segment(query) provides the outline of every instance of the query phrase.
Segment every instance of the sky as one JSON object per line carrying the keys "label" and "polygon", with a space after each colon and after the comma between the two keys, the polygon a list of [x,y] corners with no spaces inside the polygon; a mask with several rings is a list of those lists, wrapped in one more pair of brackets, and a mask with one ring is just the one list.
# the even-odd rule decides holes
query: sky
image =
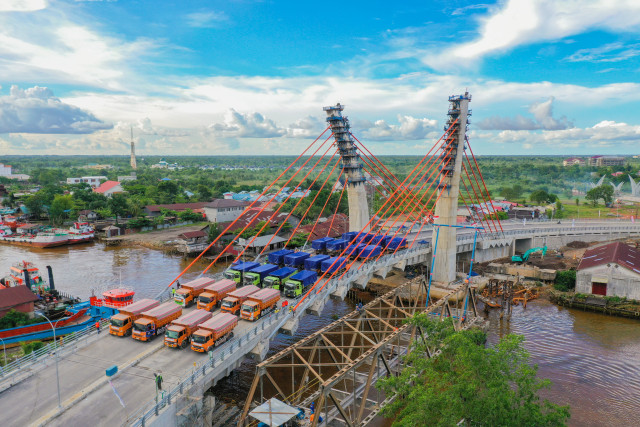
{"label": "sky", "polygon": [[299,155],[326,127],[324,106],[343,103],[355,136],[376,155],[426,153],[442,133],[450,95],[471,92],[470,143],[476,155],[559,155],[640,154],[640,0],[511,0],[477,3],[463,0],[314,2],[254,0],[1,0],[0,5],[0,155],[27,154],[128,154],[131,128],[139,155]]}

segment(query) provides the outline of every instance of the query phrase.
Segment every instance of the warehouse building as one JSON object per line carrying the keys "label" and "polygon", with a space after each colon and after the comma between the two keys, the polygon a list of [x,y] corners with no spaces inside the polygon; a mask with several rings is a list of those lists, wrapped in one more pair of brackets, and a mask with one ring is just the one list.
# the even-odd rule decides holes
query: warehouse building
{"label": "warehouse building", "polygon": [[621,242],[614,242],[585,251],[576,275],[576,292],[580,293],[624,297],[631,299],[640,300],[640,250]]}

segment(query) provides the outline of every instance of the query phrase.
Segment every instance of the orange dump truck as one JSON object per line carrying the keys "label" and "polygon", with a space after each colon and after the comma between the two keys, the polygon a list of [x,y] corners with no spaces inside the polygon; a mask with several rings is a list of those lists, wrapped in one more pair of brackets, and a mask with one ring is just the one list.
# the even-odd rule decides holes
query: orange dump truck
{"label": "orange dump truck", "polygon": [[196,302],[198,297],[204,290],[208,286],[214,283],[216,280],[208,277],[201,277],[183,285],[175,292],[174,299],[176,303],[186,308]]}
{"label": "orange dump truck", "polygon": [[272,288],[265,288],[250,295],[242,305],[241,310],[241,317],[242,319],[254,321],[274,310],[280,298],[280,291]]}
{"label": "orange dump truck", "polygon": [[109,334],[119,336],[124,336],[131,335],[134,321],[141,317],[143,312],[151,309],[161,304],[157,301],[152,299],[142,299],[119,310],[119,312],[110,318]]}
{"label": "orange dump truck", "polygon": [[165,346],[175,348],[185,348],[189,344],[189,340],[192,334],[198,327],[202,323],[210,319],[212,315],[209,311],[200,309],[184,315],[171,323],[166,329],[164,342]]}
{"label": "orange dump truck", "polygon": [[248,285],[250,286],[245,286],[232,292],[228,293],[226,297],[222,300],[221,307],[221,311],[237,315],[239,313],[242,303],[251,295],[261,290],[256,285]]}
{"label": "orange dump truck", "polygon": [[228,293],[233,291],[236,289],[237,283],[233,280],[227,279],[223,279],[204,288],[204,292],[199,295],[198,299],[197,308],[211,311],[226,297]]}
{"label": "orange dump truck", "polygon": [[238,325],[238,317],[228,313],[219,313],[206,322],[202,323],[198,329],[193,333],[191,341],[191,349],[198,352],[207,352],[212,348],[225,342],[233,336],[233,329]]}
{"label": "orange dump truck", "polygon": [[132,337],[137,340],[145,341],[149,341],[156,336],[164,333],[168,324],[182,315],[182,307],[177,305],[173,302],[169,301],[150,310],[143,312],[141,317],[134,322],[133,327],[133,332]]}

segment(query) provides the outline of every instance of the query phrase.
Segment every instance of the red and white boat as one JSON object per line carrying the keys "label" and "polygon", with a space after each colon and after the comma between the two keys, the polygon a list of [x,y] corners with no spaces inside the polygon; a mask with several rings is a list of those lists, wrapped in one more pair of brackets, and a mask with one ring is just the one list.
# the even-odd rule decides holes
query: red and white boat
{"label": "red and white boat", "polygon": [[94,239],[95,235],[93,227],[87,222],[74,222],[74,225],[70,228],[68,233],[69,237],[68,244],[72,244],[79,243],[88,242]]}

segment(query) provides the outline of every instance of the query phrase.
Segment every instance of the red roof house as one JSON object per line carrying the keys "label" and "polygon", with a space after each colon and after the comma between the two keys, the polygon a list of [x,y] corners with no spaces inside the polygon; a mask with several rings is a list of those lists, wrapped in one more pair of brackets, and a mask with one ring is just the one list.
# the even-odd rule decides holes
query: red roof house
{"label": "red roof house", "polygon": [[124,192],[120,182],[116,181],[107,181],[103,183],[98,187],[92,190],[95,192],[102,194],[108,197],[112,196],[111,195]]}

